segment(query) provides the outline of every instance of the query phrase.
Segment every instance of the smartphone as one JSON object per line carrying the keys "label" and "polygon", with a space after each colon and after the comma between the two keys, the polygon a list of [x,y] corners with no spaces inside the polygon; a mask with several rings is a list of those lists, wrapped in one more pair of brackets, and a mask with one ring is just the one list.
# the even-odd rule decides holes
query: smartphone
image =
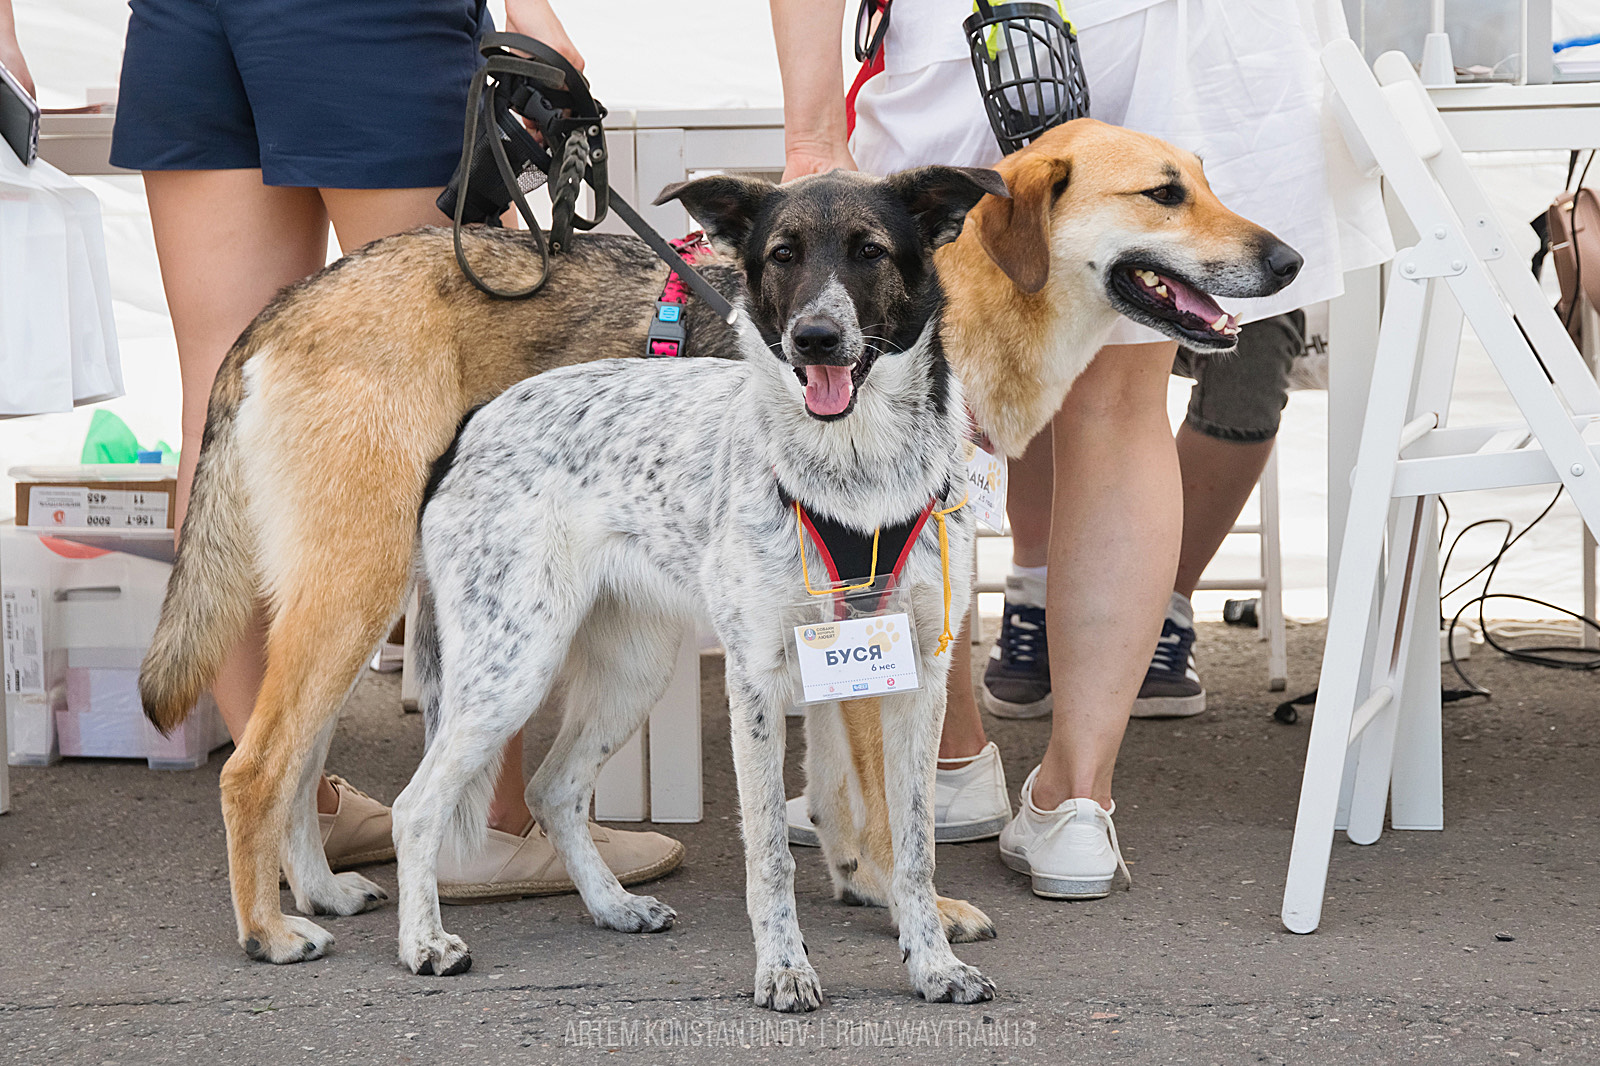
{"label": "smartphone", "polygon": [[0,135],[24,164],[32,164],[37,154],[40,117],[40,110],[37,104],[5,66],[0,63]]}

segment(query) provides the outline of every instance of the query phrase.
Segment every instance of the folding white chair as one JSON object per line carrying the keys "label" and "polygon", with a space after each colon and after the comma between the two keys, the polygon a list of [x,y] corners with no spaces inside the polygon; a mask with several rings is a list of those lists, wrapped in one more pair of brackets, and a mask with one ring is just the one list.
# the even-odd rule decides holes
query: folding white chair
{"label": "folding white chair", "polygon": [[[1421,655],[1433,645],[1438,603],[1435,512],[1438,493],[1562,482],[1591,530],[1600,528],[1600,389],[1522,260],[1505,254],[1512,246],[1405,55],[1384,54],[1370,72],[1355,45],[1346,39],[1327,46],[1322,62],[1354,125],[1348,132],[1354,150],[1382,173],[1421,237],[1392,262],[1371,385],[1352,478],[1350,502],[1332,590],[1328,631],[1281,916],[1288,930],[1308,934],[1319,924],[1334,830],[1346,810],[1348,839],[1365,845],[1379,839],[1392,783],[1398,824],[1401,785],[1431,793],[1442,826],[1438,654]],[[1463,315],[1480,339],[1525,421],[1513,425],[1457,427],[1446,424]]]}

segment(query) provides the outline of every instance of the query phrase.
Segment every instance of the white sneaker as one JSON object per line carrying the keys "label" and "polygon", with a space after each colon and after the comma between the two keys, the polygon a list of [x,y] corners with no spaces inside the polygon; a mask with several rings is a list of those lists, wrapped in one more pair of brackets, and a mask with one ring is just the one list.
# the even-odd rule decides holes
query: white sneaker
{"label": "white sneaker", "polygon": [[[978,754],[958,767],[937,769],[935,784],[935,843],[968,842],[994,838],[1012,818],[1005,777],[997,746],[990,741]],[[815,829],[810,819],[806,797],[802,794],[787,801],[787,819],[789,843],[802,846],[820,846]]]}
{"label": "white sneaker", "polygon": [[1033,769],[1023,787],[1019,812],[1000,834],[1000,853],[1007,867],[1030,875],[1034,894],[1047,899],[1095,899],[1107,896],[1119,869],[1131,886],[1131,875],[1122,857],[1112,817],[1116,804],[1108,811],[1090,798],[1070,798],[1051,811],[1042,811],[1032,803],[1031,789],[1040,768]]}

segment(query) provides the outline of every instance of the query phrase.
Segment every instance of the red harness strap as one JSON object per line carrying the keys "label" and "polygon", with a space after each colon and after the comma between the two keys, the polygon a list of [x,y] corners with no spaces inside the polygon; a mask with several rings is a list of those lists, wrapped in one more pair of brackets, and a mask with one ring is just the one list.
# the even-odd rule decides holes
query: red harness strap
{"label": "red harness strap", "polygon": [[[670,272],[656,305],[647,336],[646,356],[677,356],[683,353],[686,335],[682,321],[683,308],[687,301],[687,286],[676,272]],[[702,231],[696,231],[683,238],[672,240],[670,244],[690,266],[712,253],[711,246]]]}
{"label": "red harness strap", "polygon": [[[823,561],[832,584],[850,584],[866,580],[872,573],[873,536],[855,531],[829,519],[812,515],[801,503],[798,508],[802,524]],[[937,501],[931,498],[920,513],[907,521],[883,527],[878,531],[879,548],[896,557],[890,573],[892,577],[884,593],[895,586],[915,544]],[[843,618],[844,602],[836,602],[836,616]],[[780,498],[794,506],[780,486]]]}

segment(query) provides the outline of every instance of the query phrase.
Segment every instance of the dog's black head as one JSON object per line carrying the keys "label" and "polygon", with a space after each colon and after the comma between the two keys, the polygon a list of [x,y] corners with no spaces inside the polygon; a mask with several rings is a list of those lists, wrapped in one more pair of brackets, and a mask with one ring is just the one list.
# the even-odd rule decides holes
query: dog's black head
{"label": "dog's black head", "polygon": [[919,338],[942,300],[933,265],[933,249],[957,238],[967,211],[985,194],[1006,195],[1004,180],[991,170],[929,166],[881,179],[844,171],[808,177],[783,186],[725,174],[667,187],[655,203],[676,199],[703,225],[712,242],[739,260],[747,277],[750,317],[772,353],[790,364],[803,385],[807,411],[821,421],[848,416],[877,356],[905,351]]}

